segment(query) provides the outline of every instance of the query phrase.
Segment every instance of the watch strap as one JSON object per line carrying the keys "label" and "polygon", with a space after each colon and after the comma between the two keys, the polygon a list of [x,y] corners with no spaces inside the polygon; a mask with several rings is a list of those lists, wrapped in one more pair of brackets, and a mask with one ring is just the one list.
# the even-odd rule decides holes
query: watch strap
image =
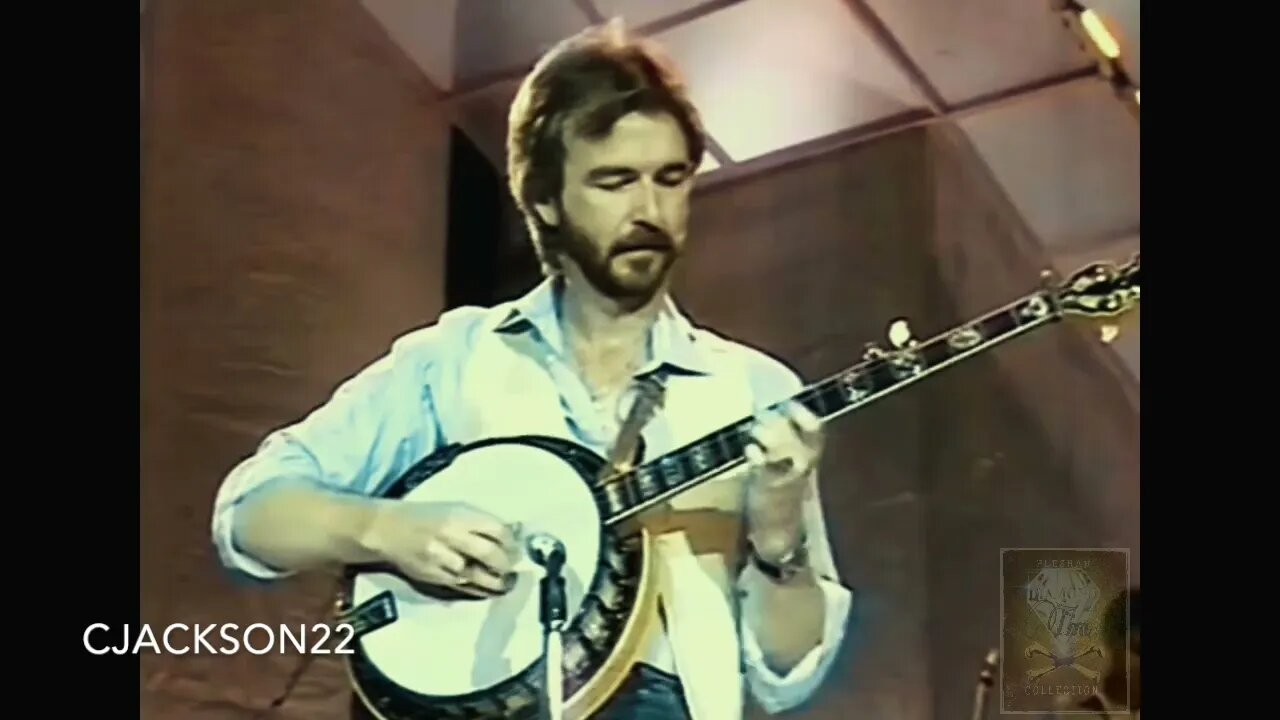
{"label": "watch strap", "polygon": [[752,544],[749,548],[749,556],[756,569],[775,582],[788,582],[797,574],[808,567],[808,556],[806,544],[802,541],[789,553],[777,562],[768,561],[761,557]]}

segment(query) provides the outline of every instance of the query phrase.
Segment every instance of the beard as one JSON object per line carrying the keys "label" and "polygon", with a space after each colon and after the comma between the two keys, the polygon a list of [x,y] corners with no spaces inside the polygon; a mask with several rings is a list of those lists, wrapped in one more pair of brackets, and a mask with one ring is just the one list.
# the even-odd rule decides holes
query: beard
{"label": "beard", "polygon": [[585,279],[596,291],[626,307],[633,308],[639,307],[650,301],[662,288],[679,254],[677,246],[669,234],[653,226],[641,225],[606,248],[601,248],[594,243],[571,222],[566,222],[560,238],[559,248],[565,257],[572,260],[580,269]]}

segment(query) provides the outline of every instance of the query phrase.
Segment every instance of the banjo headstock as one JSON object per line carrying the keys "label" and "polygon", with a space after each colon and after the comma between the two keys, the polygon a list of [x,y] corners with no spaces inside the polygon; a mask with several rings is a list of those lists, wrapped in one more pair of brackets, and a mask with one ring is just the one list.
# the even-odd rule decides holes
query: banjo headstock
{"label": "banjo headstock", "polygon": [[1102,330],[1104,342],[1109,342],[1114,337],[1117,330],[1114,321],[1136,309],[1140,302],[1140,253],[1135,253],[1129,261],[1123,264],[1103,261],[1091,263],[1082,267],[1069,276],[1065,281],[1051,288],[1062,314],[1092,320],[1105,320]]}

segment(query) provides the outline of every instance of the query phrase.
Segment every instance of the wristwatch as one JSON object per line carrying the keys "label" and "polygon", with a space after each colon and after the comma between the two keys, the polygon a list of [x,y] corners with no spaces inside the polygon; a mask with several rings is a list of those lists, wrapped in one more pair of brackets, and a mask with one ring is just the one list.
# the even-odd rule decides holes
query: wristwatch
{"label": "wristwatch", "polygon": [[753,565],[764,575],[774,581],[780,583],[788,582],[808,566],[808,555],[806,542],[802,539],[789,553],[775,563],[763,559],[752,544],[749,549],[749,554]]}

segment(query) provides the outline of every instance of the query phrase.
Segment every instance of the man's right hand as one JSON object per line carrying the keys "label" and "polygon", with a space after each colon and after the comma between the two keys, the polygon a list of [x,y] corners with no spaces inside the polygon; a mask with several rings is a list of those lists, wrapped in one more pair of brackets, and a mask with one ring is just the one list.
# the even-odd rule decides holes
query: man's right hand
{"label": "man's right hand", "polygon": [[512,572],[519,550],[513,532],[502,520],[471,506],[461,503],[427,503],[403,501],[388,503],[379,508],[366,531],[364,544],[382,560],[393,565],[412,580],[443,587],[476,597],[485,598],[503,594],[511,588],[514,579]]}

